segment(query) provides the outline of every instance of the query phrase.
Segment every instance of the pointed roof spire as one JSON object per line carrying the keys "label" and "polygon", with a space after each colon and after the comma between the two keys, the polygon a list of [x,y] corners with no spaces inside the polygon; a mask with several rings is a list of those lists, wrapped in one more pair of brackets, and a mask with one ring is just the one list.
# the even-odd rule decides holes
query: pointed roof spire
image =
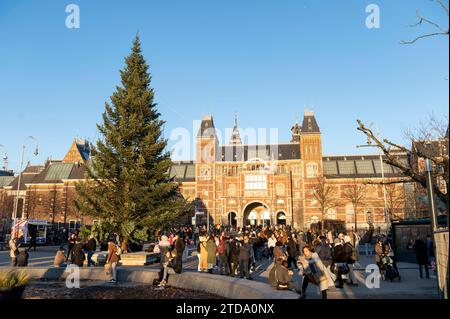
{"label": "pointed roof spire", "polygon": [[242,144],[242,142],[237,124],[237,112],[235,112],[234,115],[234,125],[232,134],[230,140],[230,144],[235,145]]}
{"label": "pointed roof spire", "polygon": [[308,109],[305,109],[304,113],[303,124],[302,122],[301,132],[304,133],[320,133],[320,129],[318,125],[313,111]]}

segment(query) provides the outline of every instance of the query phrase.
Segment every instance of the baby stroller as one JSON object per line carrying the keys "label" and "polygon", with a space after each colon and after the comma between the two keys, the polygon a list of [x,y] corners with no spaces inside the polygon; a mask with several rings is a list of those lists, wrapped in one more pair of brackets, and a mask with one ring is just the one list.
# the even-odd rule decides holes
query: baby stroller
{"label": "baby stroller", "polygon": [[382,260],[383,264],[385,281],[386,280],[390,280],[391,282],[395,279],[398,279],[400,282],[400,275],[398,271],[394,266],[392,258],[388,256],[384,256]]}

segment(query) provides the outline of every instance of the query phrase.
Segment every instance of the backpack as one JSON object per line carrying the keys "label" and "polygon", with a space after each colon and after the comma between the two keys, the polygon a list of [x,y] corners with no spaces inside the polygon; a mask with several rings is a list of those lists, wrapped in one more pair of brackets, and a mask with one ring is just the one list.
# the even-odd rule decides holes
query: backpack
{"label": "backpack", "polygon": [[116,250],[115,254],[118,256],[120,256],[122,254],[122,250],[120,246],[116,245]]}

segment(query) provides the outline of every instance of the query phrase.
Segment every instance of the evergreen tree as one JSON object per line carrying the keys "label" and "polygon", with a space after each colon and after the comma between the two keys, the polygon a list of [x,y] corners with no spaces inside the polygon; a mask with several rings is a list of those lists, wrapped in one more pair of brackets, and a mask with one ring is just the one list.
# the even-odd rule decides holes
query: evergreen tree
{"label": "evergreen tree", "polygon": [[167,141],[161,136],[164,123],[161,119],[154,102],[154,91],[150,87],[151,77],[141,51],[139,36],[135,37],[131,54],[125,59],[126,67],[120,71],[122,86],[117,86],[111,98],[111,104],[105,102],[105,111],[103,115],[103,124],[97,126],[102,136],[92,148],[91,159],[86,167],[87,180],[77,185],[76,205],[81,213],[102,219],[113,227],[112,231],[118,232],[124,245],[129,241],[140,241],[146,237],[147,227],[164,227],[188,210],[188,205],[179,192],[179,185],[170,178],[168,171],[172,164],[169,152],[166,151]]}

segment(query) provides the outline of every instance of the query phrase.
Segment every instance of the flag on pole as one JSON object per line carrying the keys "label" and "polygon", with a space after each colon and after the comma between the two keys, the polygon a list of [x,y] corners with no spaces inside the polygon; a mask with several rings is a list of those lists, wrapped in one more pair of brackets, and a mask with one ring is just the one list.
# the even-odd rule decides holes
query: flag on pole
{"label": "flag on pole", "polygon": [[16,219],[14,223],[11,231],[12,237],[18,237],[20,231],[22,231],[23,236],[24,235],[26,234],[27,224],[27,220],[25,219]]}

